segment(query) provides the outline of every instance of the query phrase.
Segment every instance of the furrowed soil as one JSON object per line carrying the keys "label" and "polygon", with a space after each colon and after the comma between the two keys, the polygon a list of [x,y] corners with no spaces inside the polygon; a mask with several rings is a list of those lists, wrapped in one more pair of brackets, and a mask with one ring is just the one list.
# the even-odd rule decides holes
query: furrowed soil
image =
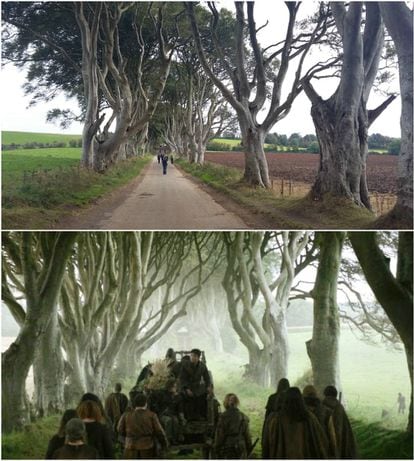
{"label": "furrowed soil", "polygon": [[[304,153],[266,153],[269,169],[269,174],[272,181],[272,188],[282,197],[303,197],[309,192],[317,174],[319,163],[319,155]],[[377,216],[383,215],[392,209],[396,202],[398,157],[389,155],[369,155],[367,163],[367,180],[371,203],[373,210]],[[244,154],[240,152],[206,152],[205,160],[209,162],[243,170],[244,166]]]}
{"label": "furrowed soil", "polygon": [[[309,184],[313,184],[317,173],[319,162],[319,154],[297,153],[267,153],[266,156],[269,167],[269,173],[272,178],[284,179]],[[398,157],[389,155],[369,155],[367,163],[367,179],[370,192],[376,192],[382,194],[396,194],[397,190],[397,169]],[[207,161],[224,165],[240,169],[244,169],[244,154],[241,152],[207,152],[205,157]]]}

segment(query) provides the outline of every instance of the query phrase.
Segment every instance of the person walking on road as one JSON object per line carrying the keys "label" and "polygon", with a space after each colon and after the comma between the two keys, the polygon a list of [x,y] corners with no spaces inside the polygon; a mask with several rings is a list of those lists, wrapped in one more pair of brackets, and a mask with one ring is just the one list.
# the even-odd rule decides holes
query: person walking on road
{"label": "person walking on road", "polygon": [[165,153],[162,157],[162,163],[163,171],[163,175],[166,175],[167,173],[168,159],[168,155],[166,154]]}

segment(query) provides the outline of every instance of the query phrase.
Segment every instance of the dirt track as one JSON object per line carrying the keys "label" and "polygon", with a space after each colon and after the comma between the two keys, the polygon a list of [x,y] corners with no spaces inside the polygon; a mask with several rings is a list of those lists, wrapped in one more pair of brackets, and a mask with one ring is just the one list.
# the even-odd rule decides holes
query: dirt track
{"label": "dirt track", "polygon": [[146,230],[202,230],[231,229],[245,229],[249,226],[236,214],[224,208],[199,186],[185,177],[174,165],[169,165],[167,175],[163,175],[161,167],[155,158],[140,177],[127,186],[112,194],[110,198],[105,198],[77,215],[63,220],[57,227],[65,229]]}

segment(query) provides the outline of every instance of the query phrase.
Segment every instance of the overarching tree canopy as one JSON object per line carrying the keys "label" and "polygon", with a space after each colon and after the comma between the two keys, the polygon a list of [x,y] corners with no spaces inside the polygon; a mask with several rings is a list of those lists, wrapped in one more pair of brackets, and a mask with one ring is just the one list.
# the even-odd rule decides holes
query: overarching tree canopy
{"label": "overarching tree canopy", "polygon": [[[143,354],[165,336],[175,326],[201,319],[200,336],[220,335],[216,350],[224,350],[226,334],[238,339],[249,356],[244,378],[264,386],[275,386],[279,379],[288,375],[289,349],[286,319],[291,301],[301,293],[296,284],[302,280],[312,287],[309,294],[313,299],[313,334],[302,353],[308,351],[315,385],[320,389],[334,383],[341,390],[339,354],[340,314],[337,298],[341,267],[349,267],[350,248],[341,254],[345,232],[316,233],[292,231],[286,232],[190,233],[170,232],[42,233],[10,232],[2,235],[2,299],[20,327],[19,335],[3,355],[2,419],[5,432],[24,426],[29,419],[25,382],[30,366],[34,368],[35,395],[33,401],[37,414],[44,415],[61,410],[86,391],[105,394],[116,377],[135,374]],[[412,336],[412,233],[398,233],[398,268],[396,274],[391,271],[377,243],[377,233],[349,233],[364,274],[384,312],[399,335],[405,350],[411,375]],[[223,325],[228,331],[222,336]]]}

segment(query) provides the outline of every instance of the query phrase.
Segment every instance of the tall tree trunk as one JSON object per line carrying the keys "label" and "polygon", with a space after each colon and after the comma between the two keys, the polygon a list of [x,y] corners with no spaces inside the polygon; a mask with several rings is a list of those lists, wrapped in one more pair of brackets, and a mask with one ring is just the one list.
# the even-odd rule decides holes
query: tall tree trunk
{"label": "tall tree trunk", "polygon": [[203,165],[205,160],[205,155],[206,147],[203,143],[202,141],[199,141],[197,148],[197,156],[196,161],[198,164]]}
{"label": "tall tree trunk", "polygon": [[80,396],[89,390],[87,382],[86,357],[84,352],[77,342],[75,337],[70,343],[65,345],[65,349],[67,356],[67,360],[70,365],[70,373],[68,377],[68,387],[67,400],[66,404],[71,404],[78,401]]}
{"label": "tall tree trunk", "polygon": [[336,96],[325,101],[320,98],[318,102],[312,104],[311,113],[320,145],[320,161],[318,174],[311,192],[312,198],[318,200],[327,194],[350,199],[358,205],[370,209],[366,180],[367,136],[368,122],[366,109],[350,108],[344,107]]}
{"label": "tall tree trunk", "polygon": [[[20,252],[27,304],[25,320],[17,338],[2,355],[2,432],[9,432],[15,429],[20,429],[29,422],[29,413],[26,406],[25,385],[30,366],[33,364],[35,353],[48,325],[51,315],[55,309],[67,261],[76,237],[76,233],[47,233],[41,237],[44,250],[42,255],[43,263],[42,273],[37,274],[40,262],[34,259],[40,255],[35,252],[35,244],[32,232],[25,232],[22,237]],[[37,276],[41,278],[42,284],[38,281]]]}
{"label": "tall tree trunk", "polygon": [[280,379],[288,377],[288,366],[289,348],[286,315],[286,311],[282,310],[278,313],[276,322],[273,328],[274,338],[274,343],[271,349],[271,379],[270,384],[275,389]]}
{"label": "tall tree trunk", "polygon": [[407,431],[412,434],[413,426],[413,401],[412,397],[413,391],[413,288],[412,282],[413,278],[413,232],[400,232],[399,237],[397,273],[396,277],[392,274],[386,259],[378,244],[375,232],[350,232],[349,237],[366,279],[379,303],[380,303],[402,340],[407,357],[408,369],[411,382],[411,399]]}
{"label": "tall tree trunk", "polygon": [[320,395],[323,395],[324,388],[328,385],[333,385],[340,390],[339,355],[340,324],[336,293],[337,293],[337,282],[341,258],[341,252],[345,234],[341,232],[322,232],[318,234],[320,253],[316,280],[312,293],[314,301],[314,318],[312,339],[308,348],[312,366],[314,384]]}
{"label": "tall tree trunk", "polygon": [[93,168],[95,160],[94,155],[96,145],[95,136],[99,128],[100,120],[98,120],[98,108],[99,104],[98,85],[98,71],[96,63],[97,59],[97,30],[99,25],[101,10],[101,6],[98,5],[94,15],[94,19],[92,25],[89,24],[84,14],[83,4],[75,4],[75,16],[81,33],[82,49],[82,63],[81,68],[86,106],[85,119],[82,134],[82,153],[81,162],[83,166]]}
{"label": "tall tree trunk", "polygon": [[[363,2],[352,2],[347,6],[342,2],[330,2],[337,29],[342,41],[343,52],[340,82],[334,94],[328,100],[323,100],[308,81],[303,81],[303,87],[312,104],[311,113],[320,145],[320,163],[317,177],[310,195],[317,200],[322,199],[326,194],[349,199],[359,206],[371,209],[366,179],[367,139],[368,127],[391,102],[392,98],[373,111],[367,111],[367,102],[377,71],[384,38],[383,26],[378,5],[374,2],[366,3],[365,8],[365,18],[363,18]],[[364,32],[361,32],[361,21],[365,22]]]}
{"label": "tall tree trunk", "polygon": [[31,354],[24,353],[31,349],[32,343],[30,336],[26,335],[13,343],[6,352],[2,353],[2,432],[7,433],[16,430],[21,430],[30,420],[30,414],[26,399],[26,380],[28,372],[32,362]]}
{"label": "tall tree trunk", "polygon": [[64,395],[64,383],[65,379],[64,372],[64,364],[62,352],[62,346],[61,335],[58,329],[57,309],[52,315],[50,321],[37,349],[33,366],[35,393],[35,408],[37,413],[41,416],[62,412],[65,408]]}
{"label": "tall tree trunk", "polygon": [[270,182],[267,161],[265,155],[263,146],[266,133],[254,126],[249,126],[247,121],[241,124],[242,130],[242,140],[245,156],[245,161],[244,180],[250,185],[262,187],[270,187]]}
{"label": "tall tree trunk", "polygon": [[399,69],[399,77],[401,97],[401,116],[400,120],[401,130],[401,147],[399,156],[398,177],[398,196],[397,203],[393,211],[400,219],[402,218],[411,228],[413,217],[413,39],[413,23],[412,12],[404,2],[379,2],[379,4],[384,22],[393,40],[397,50]]}

